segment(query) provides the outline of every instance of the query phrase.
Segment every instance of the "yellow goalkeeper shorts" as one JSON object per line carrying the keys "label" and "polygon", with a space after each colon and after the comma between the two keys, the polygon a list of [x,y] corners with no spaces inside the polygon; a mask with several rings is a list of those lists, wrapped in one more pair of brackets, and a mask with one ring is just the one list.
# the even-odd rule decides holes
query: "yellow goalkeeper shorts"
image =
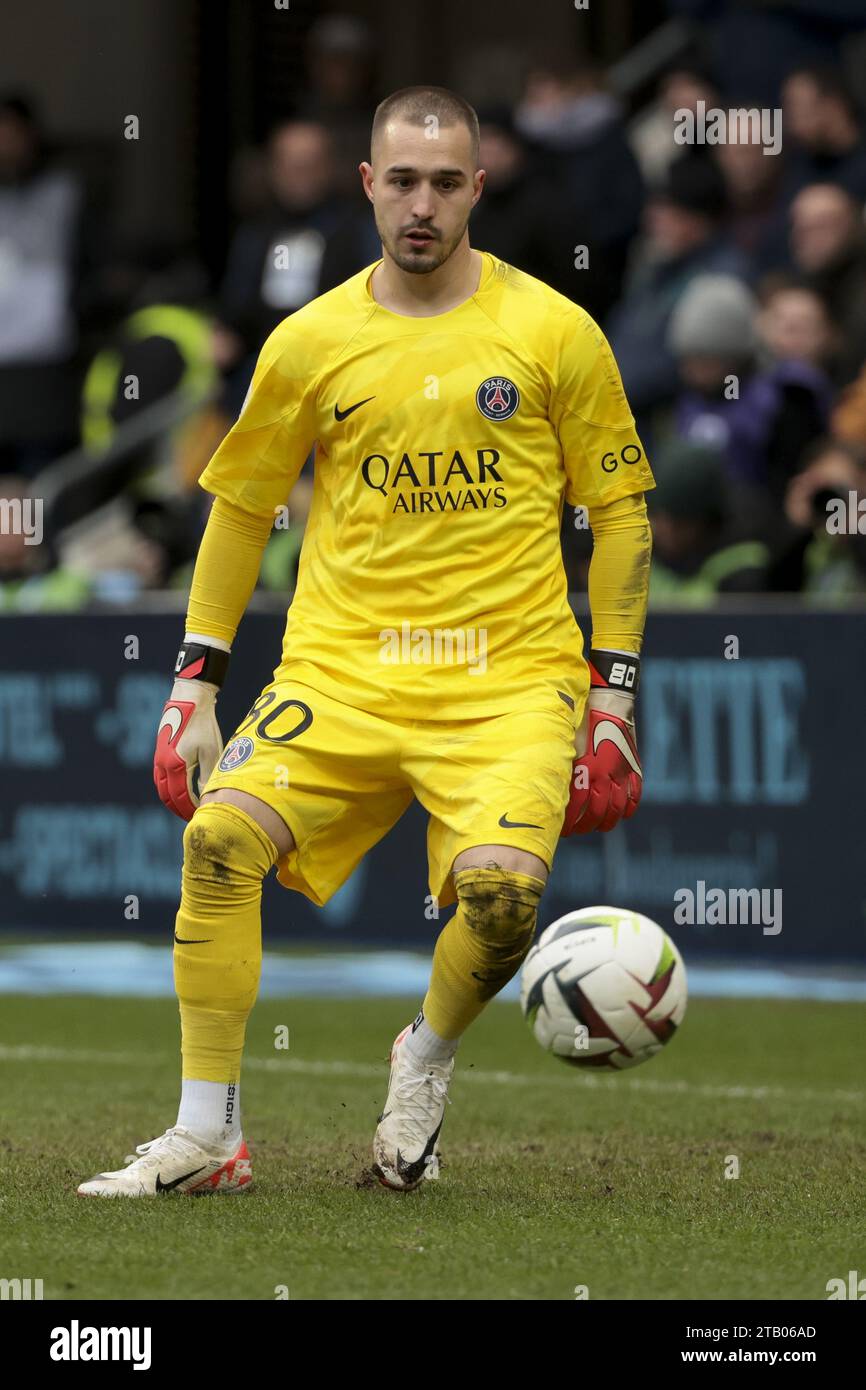
{"label": "yellow goalkeeper shorts", "polygon": [[429,814],[427,841],[430,891],[443,906],[455,900],[450,871],[457,854],[478,844],[501,844],[532,852],[550,867],[562,827],[569,791],[576,728],[583,716],[553,689],[527,710],[464,721],[412,721],[379,717],[295,681],[276,681],[266,687],[228,743],[204,790],[235,788],[258,798],[273,808],[290,828],[296,847],[277,864],[279,881],[322,906],[339,888],[370,849],[392,828],[415,796]]}

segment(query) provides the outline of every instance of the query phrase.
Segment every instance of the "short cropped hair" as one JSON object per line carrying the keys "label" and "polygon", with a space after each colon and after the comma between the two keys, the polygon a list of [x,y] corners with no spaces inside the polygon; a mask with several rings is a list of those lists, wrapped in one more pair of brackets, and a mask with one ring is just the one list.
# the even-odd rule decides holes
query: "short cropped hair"
{"label": "short cropped hair", "polygon": [[391,119],[399,119],[415,126],[425,126],[429,117],[434,116],[442,127],[451,127],[457,124],[464,124],[470,133],[471,150],[474,167],[478,167],[480,138],[478,117],[472,106],[457,94],[443,87],[418,85],[400,89],[383,100],[376,109],[373,120],[371,135],[371,146],[384,125]]}

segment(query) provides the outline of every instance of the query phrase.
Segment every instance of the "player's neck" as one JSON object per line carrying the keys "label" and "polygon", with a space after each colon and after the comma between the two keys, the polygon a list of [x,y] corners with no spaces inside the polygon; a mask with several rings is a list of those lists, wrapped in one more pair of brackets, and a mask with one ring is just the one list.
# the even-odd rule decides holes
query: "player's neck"
{"label": "player's neck", "polygon": [[480,282],[483,266],[482,254],[470,248],[467,237],[442,265],[427,274],[420,274],[403,271],[383,247],[383,259],[372,275],[370,282],[370,292],[377,303],[394,313],[412,317],[436,316],[457,307],[475,294]]}

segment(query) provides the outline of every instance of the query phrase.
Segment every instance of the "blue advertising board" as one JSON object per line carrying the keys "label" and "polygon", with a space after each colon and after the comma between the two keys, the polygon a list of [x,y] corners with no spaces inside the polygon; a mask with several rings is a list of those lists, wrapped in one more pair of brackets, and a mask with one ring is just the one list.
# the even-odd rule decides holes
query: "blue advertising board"
{"label": "blue advertising board", "polygon": [[[863,816],[858,798],[866,782],[866,747],[861,733],[866,662],[862,613],[750,609],[651,614],[636,722],[646,784],[639,813],[614,831],[562,840],[541,912],[542,924],[575,907],[607,903],[635,908],[655,918],[694,954],[862,962],[866,935]],[[0,923],[11,931],[130,932],[169,938],[179,891],[182,824],[160,805],[150,777],[154,732],[168,690],[183,619],[178,614],[108,613],[65,616],[4,616],[0,621]],[[424,815],[415,804],[323,910],[270,881],[265,886],[264,923],[269,939],[430,947],[441,922],[427,895]],[[250,611],[242,623],[219,711],[226,739],[278,664],[283,613]],[[743,890],[763,890],[766,911],[757,919],[727,921],[722,899]]]}

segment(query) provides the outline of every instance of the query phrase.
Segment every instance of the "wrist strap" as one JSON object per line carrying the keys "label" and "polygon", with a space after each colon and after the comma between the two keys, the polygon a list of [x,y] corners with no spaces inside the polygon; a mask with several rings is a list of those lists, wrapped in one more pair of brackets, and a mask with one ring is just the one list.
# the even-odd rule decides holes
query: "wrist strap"
{"label": "wrist strap", "polygon": [[592,648],[588,657],[591,680],[591,689],[608,689],[627,694],[636,695],[640,679],[640,658],[635,654],[616,653]]}
{"label": "wrist strap", "polygon": [[228,668],[229,653],[223,650],[198,643],[187,643],[180,648],[175,665],[175,676],[179,679],[197,680],[215,685],[220,690]]}

